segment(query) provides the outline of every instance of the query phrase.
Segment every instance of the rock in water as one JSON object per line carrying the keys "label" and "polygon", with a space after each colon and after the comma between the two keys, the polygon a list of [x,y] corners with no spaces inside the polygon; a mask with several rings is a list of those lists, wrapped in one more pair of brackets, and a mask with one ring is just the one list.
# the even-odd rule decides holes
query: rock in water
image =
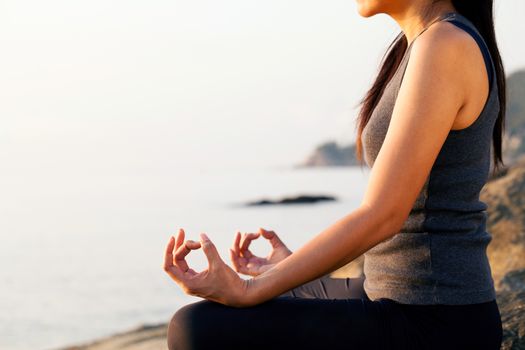
{"label": "rock in water", "polygon": [[264,199],[252,202],[249,202],[245,205],[250,206],[273,205],[280,205],[285,204],[283,205],[294,204],[310,204],[319,202],[324,201],[337,201],[336,197],[327,195],[301,195],[293,197],[286,197],[278,200],[274,200]]}

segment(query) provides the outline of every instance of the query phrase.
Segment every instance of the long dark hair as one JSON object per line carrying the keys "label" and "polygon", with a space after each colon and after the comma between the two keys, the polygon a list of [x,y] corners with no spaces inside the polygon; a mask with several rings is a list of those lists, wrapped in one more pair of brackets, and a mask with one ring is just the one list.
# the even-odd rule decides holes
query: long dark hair
{"label": "long dark hair", "polygon": [[[493,0],[452,0],[452,4],[459,13],[471,21],[482,36],[486,43],[490,52],[496,71],[500,106],[500,110],[493,131],[493,154],[494,172],[498,171],[500,167],[504,165],[502,157],[502,139],[505,126],[506,102],[506,85],[505,72],[497,44],[495,35],[493,13]],[[379,72],[373,84],[364,97],[360,102],[361,108],[356,121],[357,132],[356,147],[356,157],[362,165],[364,164],[363,157],[363,149],[361,137],[362,132],[369,120],[373,111],[380,99],[387,84],[394,74],[401,61],[407,47],[407,39],[403,32],[400,32],[387,49],[384,55],[381,63]],[[433,0],[432,5],[439,1],[441,0]]]}

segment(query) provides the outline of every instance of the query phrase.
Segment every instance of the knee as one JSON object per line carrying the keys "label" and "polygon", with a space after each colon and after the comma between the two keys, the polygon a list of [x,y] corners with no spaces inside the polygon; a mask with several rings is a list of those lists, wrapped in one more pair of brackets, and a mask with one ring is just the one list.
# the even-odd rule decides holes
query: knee
{"label": "knee", "polygon": [[167,333],[167,344],[169,350],[194,350],[198,348],[197,341],[203,337],[199,335],[199,329],[202,329],[203,324],[205,324],[204,311],[207,305],[208,301],[201,301],[186,305],[177,310],[169,322]]}

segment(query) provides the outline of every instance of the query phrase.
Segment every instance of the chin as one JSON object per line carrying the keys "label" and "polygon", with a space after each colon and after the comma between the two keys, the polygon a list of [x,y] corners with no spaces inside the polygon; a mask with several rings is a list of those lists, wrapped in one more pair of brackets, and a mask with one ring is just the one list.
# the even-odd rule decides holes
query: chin
{"label": "chin", "polygon": [[365,17],[370,17],[381,12],[382,12],[378,5],[380,5],[381,2],[378,3],[376,0],[356,0],[357,8],[357,10],[360,16]]}

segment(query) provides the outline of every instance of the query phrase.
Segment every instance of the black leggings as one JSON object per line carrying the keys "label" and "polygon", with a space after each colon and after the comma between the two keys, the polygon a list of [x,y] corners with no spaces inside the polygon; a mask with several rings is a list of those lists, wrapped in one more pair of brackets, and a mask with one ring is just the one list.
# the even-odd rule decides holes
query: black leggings
{"label": "black leggings", "polygon": [[245,350],[262,349],[308,349],[385,350],[390,349],[499,350],[502,342],[502,326],[499,310],[495,300],[486,303],[465,305],[415,305],[401,304],[387,298],[371,301],[363,290],[363,278],[334,279],[327,275],[302,285],[266,302],[248,308],[236,308],[205,300],[192,303],[179,309],[172,318],[168,328],[168,346],[170,350],[207,349],[241,349]]}

